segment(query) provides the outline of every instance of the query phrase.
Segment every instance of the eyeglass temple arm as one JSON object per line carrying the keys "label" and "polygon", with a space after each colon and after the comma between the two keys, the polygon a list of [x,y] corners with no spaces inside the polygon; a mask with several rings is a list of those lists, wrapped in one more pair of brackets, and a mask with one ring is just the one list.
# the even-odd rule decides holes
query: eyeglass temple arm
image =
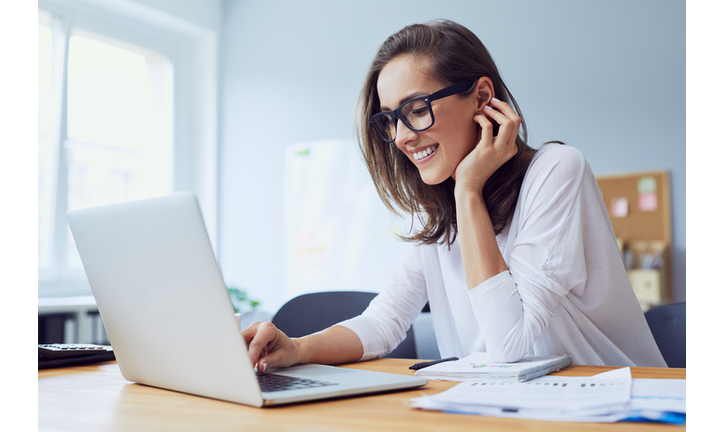
{"label": "eyeglass temple arm", "polygon": [[433,94],[429,97],[431,101],[443,98],[459,93],[461,93],[473,86],[473,85],[477,81],[471,80],[468,81],[460,82],[451,86],[444,88]]}

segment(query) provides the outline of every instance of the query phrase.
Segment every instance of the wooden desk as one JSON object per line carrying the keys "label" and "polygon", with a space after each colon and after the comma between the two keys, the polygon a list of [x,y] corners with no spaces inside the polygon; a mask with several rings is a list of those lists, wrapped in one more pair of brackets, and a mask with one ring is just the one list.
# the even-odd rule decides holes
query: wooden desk
{"label": "wooden desk", "polygon": [[[136,384],[124,380],[115,361],[98,365],[38,371],[38,430],[81,431],[175,431],[196,430],[211,431],[240,430],[273,431],[340,431],[353,430],[376,431],[482,431],[513,431],[524,430],[547,431],[625,431],[686,430],[679,426],[645,423],[627,423],[603,424],[536,421],[426,412],[409,406],[410,399],[425,394],[435,394],[452,387],[452,382],[432,381],[425,387],[408,391],[261,409]],[[368,362],[346,365],[346,367],[405,374],[413,374],[407,367],[415,361],[404,359],[381,359]],[[685,378],[687,369],[643,368],[632,368],[633,378]],[[573,366],[556,374],[572,376],[589,376],[615,368],[590,366]]]}

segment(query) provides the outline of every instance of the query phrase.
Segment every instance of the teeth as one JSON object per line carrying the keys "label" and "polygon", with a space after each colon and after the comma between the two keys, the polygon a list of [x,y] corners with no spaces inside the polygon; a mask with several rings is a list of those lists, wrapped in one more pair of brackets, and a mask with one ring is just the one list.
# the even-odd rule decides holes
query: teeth
{"label": "teeth", "polygon": [[438,146],[436,145],[426,148],[426,149],[419,152],[412,154],[415,159],[415,160],[419,160],[431,154],[436,150]]}

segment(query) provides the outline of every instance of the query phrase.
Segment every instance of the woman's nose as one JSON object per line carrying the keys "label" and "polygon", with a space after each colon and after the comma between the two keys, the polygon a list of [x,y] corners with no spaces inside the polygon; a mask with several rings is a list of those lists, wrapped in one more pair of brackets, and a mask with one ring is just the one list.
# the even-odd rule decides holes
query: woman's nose
{"label": "woman's nose", "polygon": [[395,145],[399,148],[403,148],[406,142],[408,142],[417,138],[417,133],[409,128],[402,121],[398,119],[395,126],[396,128]]}

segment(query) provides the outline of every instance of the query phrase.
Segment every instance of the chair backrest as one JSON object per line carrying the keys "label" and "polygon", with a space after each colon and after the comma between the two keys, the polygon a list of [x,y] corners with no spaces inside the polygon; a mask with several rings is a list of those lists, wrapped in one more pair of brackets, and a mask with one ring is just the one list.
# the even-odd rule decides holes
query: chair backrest
{"label": "chair backrest", "polygon": [[[344,320],[357,316],[363,312],[377,293],[354,291],[331,291],[304,294],[290,300],[282,306],[272,319],[272,323],[290,337],[301,337],[319,331]],[[407,333],[406,339],[394,350],[384,357],[397,358],[417,358],[413,330],[411,326]]]}
{"label": "chair backrest", "polygon": [[661,353],[669,367],[673,367],[686,368],[686,302],[681,302],[654,307],[645,312],[646,319]]}

